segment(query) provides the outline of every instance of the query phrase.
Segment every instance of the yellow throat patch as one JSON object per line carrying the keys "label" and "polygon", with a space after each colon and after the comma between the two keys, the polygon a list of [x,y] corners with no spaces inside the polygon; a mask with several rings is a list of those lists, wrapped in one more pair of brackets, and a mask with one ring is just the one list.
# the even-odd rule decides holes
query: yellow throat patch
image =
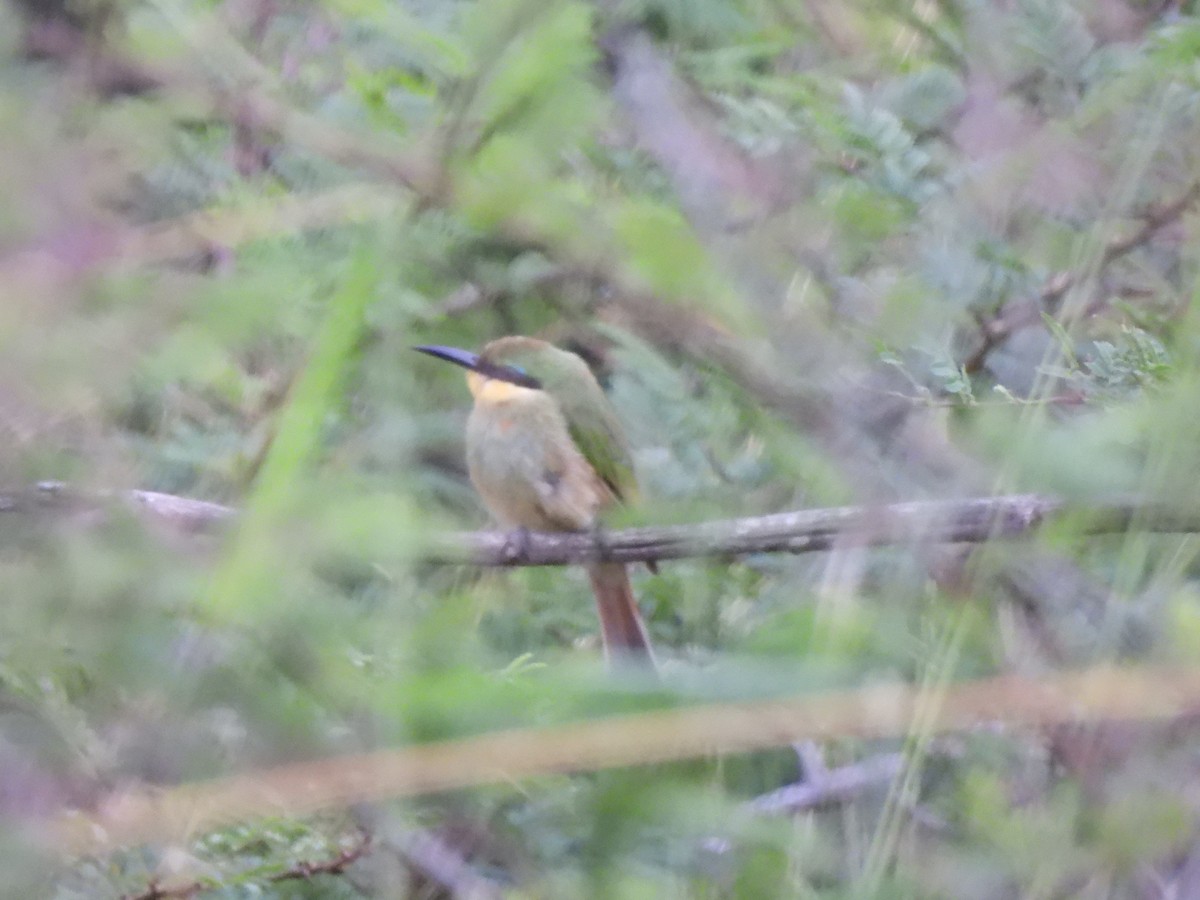
{"label": "yellow throat patch", "polygon": [[466,376],[469,388],[476,402],[480,404],[501,404],[523,399],[538,392],[533,389],[517,385],[498,379],[490,378],[473,371],[468,371]]}

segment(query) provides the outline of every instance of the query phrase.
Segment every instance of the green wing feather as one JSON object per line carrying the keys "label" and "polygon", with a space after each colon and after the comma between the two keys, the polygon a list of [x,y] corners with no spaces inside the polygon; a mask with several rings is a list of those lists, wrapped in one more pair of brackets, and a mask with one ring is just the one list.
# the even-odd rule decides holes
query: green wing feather
{"label": "green wing feather", "polygon": [[585,458],[618,499],[629,503],[637,499],[637,484],[628,443],[616,412],[585,361],[579,356],[539,340],[521,336],[511,336],[495,340],[484,348],[483,355],[493,360],[522,367],[541,381],[543,389],[556,399],[566,421],[571,437]]}
{"label": "green wing feather", "polygon": [[565,396],[556,396],[568,425],[571,436],[585,458],[618,499],[627,502],[636,502],[638,491],[631,455],[623,429],[615,411],[599,384],[589,376],[586,391],[576,389],[583,397],[570,393]]}

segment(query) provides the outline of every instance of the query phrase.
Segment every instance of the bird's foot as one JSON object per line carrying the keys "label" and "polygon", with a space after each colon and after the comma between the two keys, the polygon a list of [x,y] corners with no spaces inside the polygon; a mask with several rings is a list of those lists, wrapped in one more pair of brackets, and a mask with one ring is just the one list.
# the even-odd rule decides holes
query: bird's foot
{"label": "bird's foot", "polygon": [[522,526],[515,529],[508,534],[502,550],[503,559],[510,564],[515,564],[529,560],[531,542],[529,529]]}
{"label": "bird's foot", "polygon": [[610,549],[606,533],[602,525],[597,521],[590,526],[590,534],[594,549],[594,554],[596,562],[601,562],[607,560],[610,555]]}

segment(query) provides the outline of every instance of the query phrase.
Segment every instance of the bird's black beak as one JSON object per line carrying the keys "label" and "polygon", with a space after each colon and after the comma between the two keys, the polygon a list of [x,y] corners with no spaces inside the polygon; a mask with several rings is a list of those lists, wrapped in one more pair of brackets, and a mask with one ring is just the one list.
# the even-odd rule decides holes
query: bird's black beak
{"label": "bird's black beak", "polygon": [[413,346],[414,350],[451,362],[469,370],[477,371],[480,359],[478,354],[458,348],[436,345]]}
{"label": "bird's black beak", "polygon": [[455,364],[485,376],[524,387],[535,389],[541,389],[541,382],[520,369],[490,361],[473,352],[457,348],[438,345],[421,345],[412,348],[426,354]]}

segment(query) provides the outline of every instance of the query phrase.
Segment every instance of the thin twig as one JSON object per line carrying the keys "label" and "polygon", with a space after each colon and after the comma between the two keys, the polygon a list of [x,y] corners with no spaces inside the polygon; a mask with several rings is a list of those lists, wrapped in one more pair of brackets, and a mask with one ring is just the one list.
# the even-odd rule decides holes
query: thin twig
{"label": "thin twig", "polygon": [[[979,324],[978,343],[963,361],[963,367],[969,373],[979,372],[992,351],[1017,331],[1039,323],[1044,313],[1055,306],[1080,278],[1077,272],[1056,272],[1049,278],[1035,298],[1010,303],[994,315],[981,320]],[[1191,185],[1176,199],[1147,209],[1139,216],[1142,224],[1126,236],[1109,239],[1101,252],[1097,272],[1101,272],[1112,263],[1150,242],[1160,230],[1178,220],[1200,197],[1200,181]]]}
{"label": "thin twig", "polygon": [[803,741],[795,743],[794,748],[800,763],[802,776],[805,783],[811,785],[819,783],[826,778],[830,770],[826,763],[821,747],[815,741]]}
{"label": "thin twig", "polygon": [[134,894],[126,894],[122,896],[122,900],[188,900],[203,891],[212,888],[212,884],[198,881],[191,881],[184,883],[171,885],[165,884],[157,880],[152,880],[144,889]]}
{"label": "thin twig", "polygon": [[1200,198],[1200,182],[1195,182],[1177,199],[1158,205],[1147,210],[1141,214],[1142,223],[1139,228],[1123,238],[1113,238],[1108,241],[1101,256],[1102,267],[1146,244],[1159,230],[1176,221]]}
{"label": "thin twig", "polygon": [[756,798],[747,805],[754,813],[776,815],[793,814],[829,804],[844,802],[874,786],[888,782],[899,774],[903,767],[903,753],[890,753],[874,757],[855,764],[828,770],[817,779],[789,785]]}
{"label": "thin twig", "polygon": [[446,890],[454,900],[495,900],[503,895],[500,886],[478,874],[456,850],[436,835],[426,831],[409,833],[389,840],[410,865]]}
{"label": "thin twig", "polygon": [[[309,880],[316,876],[324,874],[336,875],[343,873],[348,866],[362,857],[370,850],[372,843],[371,835],[363,833],[355,844],[341,850],[331,859],[314,862],[302,860],[285,869],[270,876],[266,880],[273,883],[295,880]],[[196,880],[170,885],[157,880],[151,881],[145,889],[135,894],[125,895],[124,900],[185,900],[203,892],[216,890],[222,886],[210,879],[204,881]]]}
{"label": "thin twig", "polygon": [[352,845],[343,849],[333,858],[317,862],[302,860],[287,869],[270,876],[269,881],[275,883],[292,880],[309,880],[316,876],[326,874],[334,875],[343,873],[347,867],[364,856],[372,848],[372,836],[366,833],[361,833],[358,840]]}

